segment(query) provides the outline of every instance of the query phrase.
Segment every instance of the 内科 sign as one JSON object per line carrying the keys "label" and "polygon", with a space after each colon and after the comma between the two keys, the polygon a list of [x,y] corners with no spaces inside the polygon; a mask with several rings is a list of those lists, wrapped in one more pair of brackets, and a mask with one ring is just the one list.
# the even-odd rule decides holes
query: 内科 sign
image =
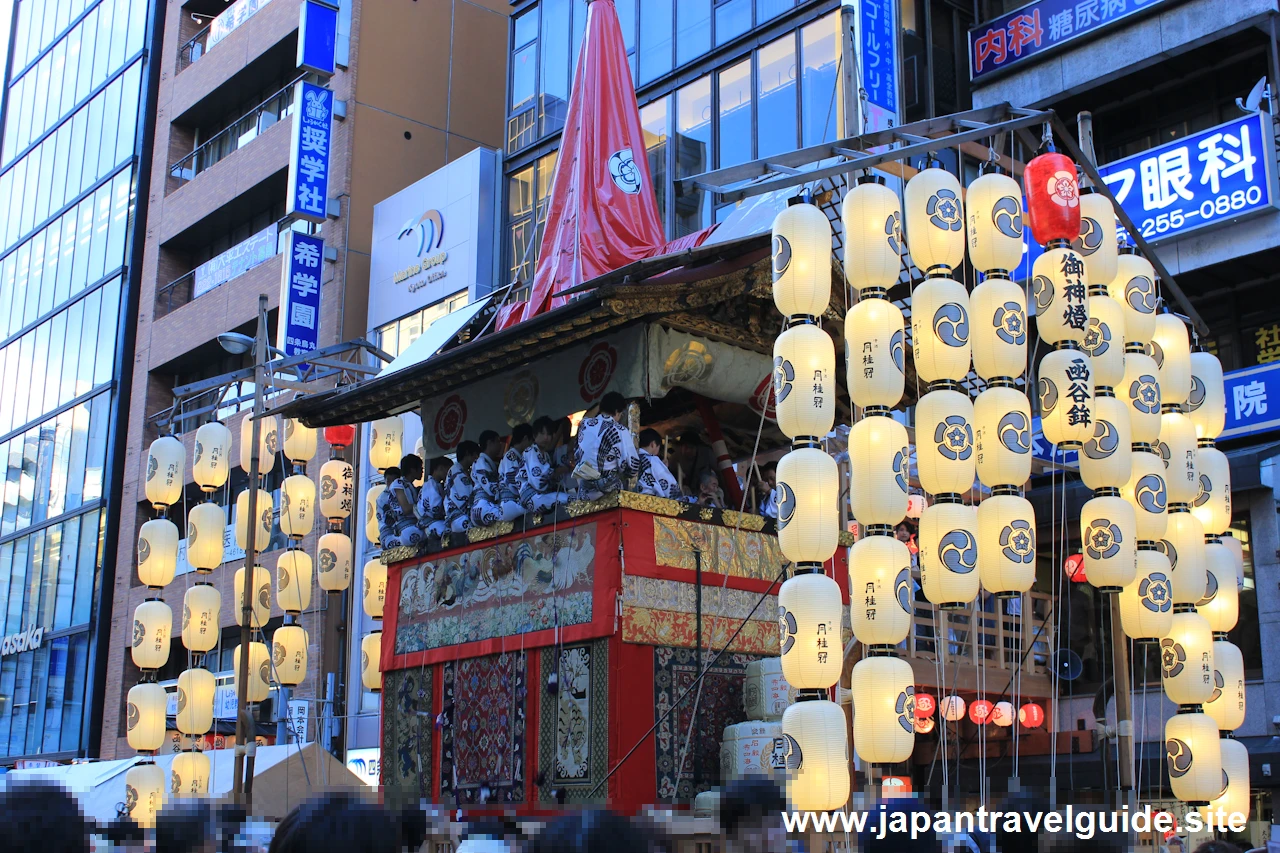
{"label": "\u5185\u79d1 sign", "polygon": [[301,80],[296,86],[294,98],[294,123],[291,147],[286,214],[318,223],[325,221],[327,215],[333,116],[333,96],[332,91]]}
{"label": "\u5185\u79d1 sign", "polygon": [[323,238],[292,231],[288,235],[283,264],[277,346],[288,356],[303,354],[319,348],[320,314],[320,296],[324,250]]}

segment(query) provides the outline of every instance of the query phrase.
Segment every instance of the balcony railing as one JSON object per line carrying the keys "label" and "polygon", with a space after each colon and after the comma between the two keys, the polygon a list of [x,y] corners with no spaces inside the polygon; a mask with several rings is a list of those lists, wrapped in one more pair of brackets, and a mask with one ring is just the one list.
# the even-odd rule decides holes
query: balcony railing
{"label": "balcony railing", "polygon": [[207,42],[211,27],[207,25],[179,48],[177,72],[180,72],[201,58],[207,50]]}
{"label": "balcony railing", "polygon": [[230,125],[201,144],[171,167],[170,176],[177,184],[171,183],[169,193],[177,189],[234,152],[245,146],[270,127],[292,114],[295,84],[300,80],[300,76]]}
{"label": "balcony railing", "polygon": [[916,600],[913,632],[908,641],[909,655],[947,664],[962,663],[976,665],[981,662],[987,667],[1010,671],[1017,671],[1021,661],[1022,672],[1032,675],[1049,675],[1052,671],[1051,651],[1054,643],[1052,616],[1052,596],[1031,591],[1022,598],[1005,601],[987,597],[981,600],[982,610],[944,611],[925,601]]}

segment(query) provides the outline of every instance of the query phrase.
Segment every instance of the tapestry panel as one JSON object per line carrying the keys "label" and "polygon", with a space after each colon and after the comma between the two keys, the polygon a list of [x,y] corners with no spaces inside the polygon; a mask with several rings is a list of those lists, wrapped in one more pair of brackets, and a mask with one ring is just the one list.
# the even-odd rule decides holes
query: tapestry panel
{"label": "tapestry panel", "polygon": [[441,749],[441,798],[454,795],[458,804],[495,803],[519,803],[525,800],[525,756],[527,677],[525,652],[503,654],[448,662],[442,666],[443,702],[444,714]]}
{"label": "tapestry panel", "polygon": [[544,683],[552,672],[557,673],[559,689],[556,695],[542,689],[539,728],[539,800],[554,802],[553,789],[563,789],[565,802],[603,801],[606,793],[603,785],[594,798],[589,795],[608,772],[608,729],[609,719],[608,696],[608,639],[558,649],[554,647],[542,650],[541,671]]}
{"label": "tapestry panel", "polygon": [[392,671],[384,674],[382,701],[382,729],[381,776],[385,799],[389,804],[400,805],[417,802],[422,799],[433,800],[433,738],[434,728],[433,699],[433,667]]}

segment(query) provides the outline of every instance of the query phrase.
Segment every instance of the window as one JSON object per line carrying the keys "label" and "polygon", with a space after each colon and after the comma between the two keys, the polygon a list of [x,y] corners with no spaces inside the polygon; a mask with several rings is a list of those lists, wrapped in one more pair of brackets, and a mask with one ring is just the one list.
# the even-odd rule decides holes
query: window
{"label": "window", "polygon": [[517,278],[526,285],[531,282],[537,250],[536,246],[541,242],[546,216],[546,206],[553,177],[557,154],[553,152],[539,159],[532,165],[510,176],[508,180],[508,227],[509,275],[513,281]]}
{"label": "window", "polygon": [[442,299],[399,320],[390,322],[377,330],[378,346],[393,356],[399,356],[436,321],[466,305],[467,301],[467,293],[463,291]]}
{"label": "window", "polygon": [[666,97],[647,105],[639,111],[650,173],[655,190],[660,221],[666,223],[666,207],[668,178],[667,153],[668,102],[670,98]]}
{"label": "window", "polygon": [[837,17],[833,16],[808,25],[801,30],[802,68],[802,101],[803,133],[802,146],[810,146],[842,138],[843,118],[843,106],[838,72],[840,55],[840,36]]}
{"label": "window", "polygon": [[[708,171],[711,167],[711,141],[712,117],[710,77],[703,77],[676,92],[676,122],[675,143],[676,177],[682,178]],[[691,233],[712,224],[709,200],[705,192],[673,198],[676,214],[676,236]]]}
{"label": "window", "polygon": [[757,157],[765,157],[796,149],[797,143],[798,102],[797,97],[795,37],[790,35],[762,47],[757,53],[757,95],[759,106],[759,120],[757,126]]}
{"label": "window", "polygon": [[640,33],[638,73],[638,83],[642,85],[672,70],[674,25],[673,14],[673,6],[671,0],[647,0],[640,4]]}
{"label": "window", "polygon": [[720,72],[718,76],[718,129],[719,140],[717,169],[752,160],[751,142],[753,135],[751,60],[746,60]]}
{"label": "window", "polygon": [[1253,545],[1251,513],[1246,510],[1234,514],[1230,530],[1231,534],[1241,543],[1243,554],[1243,584],[1239,598],[1239,618],[1236,626],[1229,634],[1229,640],[1240,649],[1243,657],[1246,679],[1260,679],[1263,675],[1262,657],[1259,627],[1257,582],[1253,554]]}

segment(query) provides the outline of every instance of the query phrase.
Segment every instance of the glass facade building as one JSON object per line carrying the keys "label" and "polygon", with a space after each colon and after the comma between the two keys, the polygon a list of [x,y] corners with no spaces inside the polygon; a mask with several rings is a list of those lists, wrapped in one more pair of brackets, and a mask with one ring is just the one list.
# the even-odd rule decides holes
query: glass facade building
{"label": "glass facade building", "polygon": [[13,8],[11,54],[4,70],[5,100],[0,129],[0,461],[0,637],[41,627],[44,636],[38,648],[0,657],[0,764],[35,755],[63,757],[96,753],[95,718],[101,714],[100,631],[109,623],[110,587],[103,572],[114,502],[120,496],[114,459],[120,440],[120,408],[127,405],[128,350],[132,337],[130,293],[136,289],[133,257],[139,190],[149,76],[145,49],[156,25],[152,3],[141,0],[18,0]]}

